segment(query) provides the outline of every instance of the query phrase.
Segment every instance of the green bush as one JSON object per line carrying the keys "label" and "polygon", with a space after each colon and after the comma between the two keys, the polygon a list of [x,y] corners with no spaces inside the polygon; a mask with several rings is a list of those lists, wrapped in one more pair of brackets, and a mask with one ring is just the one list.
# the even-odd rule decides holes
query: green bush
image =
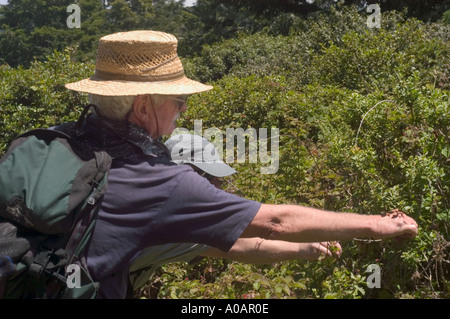
{"label": "green bush", "polygon": [[[420,71],[414,73],[392,85],[386,92],[375,90],[369,94],[336,86],[308,85],[297,91],[289,89],[284,78],[250,76],[243,78],[227,76],[214,83],[215,89],[211,92],[191,98],[188,112],[179,126],[193,129],[194,120],[202,119],[203,129],[215,127],[223,131],[229,127],[255,128],[276,127],[280,129],[280,167],[276,174],[263,176],[260,172],[261,163],[230,164],[239,172],[229,180],[228,190],[248,198],[267,203],[297,203],[332,210],[374,214],[398,208],[420,221],[420,236],[404,247],[393,242],[369,243],[356,241],[344,244],[344,256],[330,265],[324,262],[312,263],[286,262],[274,267],[287,267],[293,272],[291,276],[305,285],[301,291],[285,293],[279,296],[265,290],[255,292],[251,286],[253,273],[263,271],[257,266],[252,266],[247,274],[247,282],[234,289],[233,297],[240,296],[295,298],[333,298],[448,297],[449,254],[448,227],[450,220],[449,122],[450,113],[448,92],[424,83]],[[366,268],[373,263],[380,265],[383,274],[382,289],[369,289],[365,286]],[[175,280],[170,283],[171,295],[179,293],[178,297],[187,297],[186,286],[199,288],[202,280],[184,282],[180,287]],[[218,278],[208,287],[234,287],[232,283],[221,285]],[[209,297],[214,296],[209,289],[204,295],[199,291],[192,296]],[[223,277],[230,275],[229,270],[224,270]],[[169,297],[165,289],[160,297]],[[185,275],[190,278],[192,274],[185,270]],[[233,273],[232,277],[245,275]]]}
{"label": "green bush", "polygon": [[[200,55],[184,60],[188,76],[213,83],[214,90],[190,97],[188,110],[178,125],[193,131],[195,120],[202,120],[203,129],[214,127],[224,131],[228,128],[279,128],[279,166],[276,174],[261,174],[262,162],[231,163],[238,173],[227,179],[226,189],[239,195],[266,203],[292,203],[339,211],[374,214],[398,208],[415,218],[419,224],[419,235],[411,242],[400,244],[393,241],[361,241],[356,239],[343,243],[344,253],[339,260],[326,259],[315,262],[292,261],[262,266],[255,266],[221,260],[206,259],[197,265],[172,264],[163,266],[136,296],[150,298],[449,298],[450,258],[450,170],[449,47],[448,25],[443,23],[430,25],[393,13],[385,13],[381,30],[367,30],[364,17],[351,8],[315,16],[298,24],[289,36],[274,36],[262,32],[251,36],[243,35],[205,47]],[[52,53],[45,62],[34,62],[29,68],[0,66],[1,153],[15,135],[32,128],[50,126],[77,118],[81,107],[87,103],[86,96],[73,93],[64,88],[64,84],[91,76],[94,68],[92,63],[73,62],[70,51]],[[381,267],[381,288],[369,288],[366,283],[370,263]]]}
{"label": "green bush", "polygon": [[251,75],[260,75],[284,76],[292,88],[301,89],[302,85],[318,83],[323,84],[340,85],[346,88],[362,90],[369,92],[377,89],[385,91],[398,81],[411,75],[416,71],[420,72],[423,83],[434,83],[439,86],[448,89],[449,52],[448,39],[450,28],[443,24],[427,25],[417,20],[412,19],[404,21],[403,15],[398,13],[386,13],[383,17],[383,29],[368,29],[365,16],[357,14],[351,7],[341,11],[332,10],[330,14],[312,17],[305,21],[303,26],[292,30],[291,36],[272,36],[263,32],[252,35],[243,35],[211,45],[204,46],[201,55],[186,62],[187,73],[202,81],[216,81],[226,75],[245,77]]}
{"label": "green bush", "polygon": [[[325,21],[344,19],[344,32],[325,23],[320,24],[309,34],[298,30],[288,37],[273,37],[262,33],[251,36],[243,36],[205,47],[200,57],[188,61],[188,71],[201,80],[215,80],[213,91],[191,98],[188,111],[180,125],[192,129],[194,120],[202,119],[203,128],[216,127],[223,131],[230,127],[280,128],[280,159],[278,173],[264,176],[260,172],[261,163],[231,164],[239,172],[229,180],[228,190],[264,203],[295,203],[333,210],[372,214],[399,208],[419,221],[420,232],[416,239],[406,245],[390,242],[363,242],[356,240],[344,243],[344,254],[339,261],[303,262],[294,261],[278,264],[273,267],[287,267],[297,283],[302,282],[303,288],[295,292],[284,293],[276,298],[423,298],[448,297],[450,200],[449,139],[450,116],[448,83],[449,51],[447,27],[439,24],[428,25],[413,19],[402,21],[402,15],[392,14],[380,30],[367,30],[362,17],[351,13],[336,12],[325,17]],[[234,290],[234,296],[275,297],[270,291],[255,291],[251,286],[253,273],[260,273],[264,267],[252,266],[245,283],[238,286],[228,283]],[[367,266],[374,263],[382,269],[382,289],[371,289],[366,286]],[[185,298],[186,288],[175,280],[168,284],[173,294]],[[231,273],[226,268],[221,276],[225,277]],[[212,260],[204,263],[214,270]],[[196,271],[185,270],[188,278]],[[212,297],[210,292],[195,297]],[[213,284],[222,287],[217,276]],[[191,288],[201,283],[189,282]],[[169,297],[164,291],[159,297]]]}
{"label": "green bush", "polygon": [[27,69],[21,67],[13,68],[6,65],[0,66],[0,111],[2,115],[0,121],[2,129],[0,140],[0,154],[4,151],[13,138],[19,134],[33,128],[46,127],[58,124],[68,120],[76,119],[81,109],[87,102],[86,96],[75,94],[64,88],[65,84],[91,76],[93,72],[93,65],[86,63],[73,63],[70,58],[70,51],[56,52],[48,56],[47,61],[34,63]]}

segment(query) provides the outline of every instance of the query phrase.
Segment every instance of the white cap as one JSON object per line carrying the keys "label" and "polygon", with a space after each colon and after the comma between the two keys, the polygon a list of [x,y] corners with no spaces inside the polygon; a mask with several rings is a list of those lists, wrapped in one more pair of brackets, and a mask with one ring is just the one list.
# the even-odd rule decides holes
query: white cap
{"label": "white cap", "polygon": [[236,173],[235,170],[221,160],[218,151],[211,142],[198,135],[184,134],[178,134],[180,135],[175,135],[168,139],[165,144],[169,150],[172,158],[172,161],[178,164],[184,164],[188,163],[194,165],[203,171],[213,176],[222,177]]}

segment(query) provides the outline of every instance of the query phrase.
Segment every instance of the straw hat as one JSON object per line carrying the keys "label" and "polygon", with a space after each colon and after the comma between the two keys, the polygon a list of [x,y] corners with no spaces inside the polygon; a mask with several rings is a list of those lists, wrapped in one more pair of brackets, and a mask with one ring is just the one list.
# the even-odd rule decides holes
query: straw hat
{"label": "straw hat", "polygon": [[190,79],[185,76],[182,64],[177,54],[177,40],[173,35],[162,32],[141,30],[141,31],[120,32],[105,36],[100,39],[97,55],[95,73],[91,78],[72,83],[66,84],[66,88],[75,91],[110,96],[131,96],[145,94],[180,95],[198,93],[212,89],[212,86],[206,85]]}

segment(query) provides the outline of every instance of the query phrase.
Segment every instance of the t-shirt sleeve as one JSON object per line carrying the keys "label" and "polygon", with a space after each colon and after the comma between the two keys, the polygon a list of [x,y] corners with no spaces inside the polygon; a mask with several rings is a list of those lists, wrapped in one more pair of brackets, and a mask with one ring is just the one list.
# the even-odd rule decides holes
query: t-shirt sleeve
{"label": "t-shirt sleeve", "polygon": [[164,237],[169,237],[172,242],[194,242],[211,246],[226,251],[230,249],[256,215],[261,205],[260,203],[228,193],[211,185],[209,181],[192,171],[186,171],[182,176],[168,199],[163,206],[159,219],[161,233],[156,235],[164,241]]}

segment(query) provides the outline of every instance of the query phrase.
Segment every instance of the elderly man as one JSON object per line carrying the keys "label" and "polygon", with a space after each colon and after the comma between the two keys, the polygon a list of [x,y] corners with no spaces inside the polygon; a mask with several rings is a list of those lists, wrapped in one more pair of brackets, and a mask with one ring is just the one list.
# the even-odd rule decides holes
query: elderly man
{"label": "elderly man", "polygon": [[[87,253],[87,263],[92,275],[100,284],[99,298],[125,298],[128,288],[129,262],[145,248],[154,245],[178,242],[195,242],[228,251],[239,238],[258,237],[274,240],[298,242],[316,242],[340,240],[362,237],[382,239],[395,237],[400,238],[413,238],[418,232],[416,221],[401,213],[392,215],[366,215],[332,212],[295,205],[277,205],[263,204],[233,195],[216,188],[186,165],[177,165],[171,162],[166,147],[157,139],[175,130],[177,117],[186,110],[186,97],[191,94],[207,91],[213,87],[189,79],[185,76],[181,62],[177,55],[177,39],[169,34],[152,31],[134,31],[108,35],[100,40],[94,77],[65,85],[69,89],[90,94],[92,103],[98,105],[99,115],[87,117],[84,127],[86,143],[109,152],[114,159],[108,180],[109,187],[104,199]],[[72,126],[66,123],[57,129],[70,131]]]}

